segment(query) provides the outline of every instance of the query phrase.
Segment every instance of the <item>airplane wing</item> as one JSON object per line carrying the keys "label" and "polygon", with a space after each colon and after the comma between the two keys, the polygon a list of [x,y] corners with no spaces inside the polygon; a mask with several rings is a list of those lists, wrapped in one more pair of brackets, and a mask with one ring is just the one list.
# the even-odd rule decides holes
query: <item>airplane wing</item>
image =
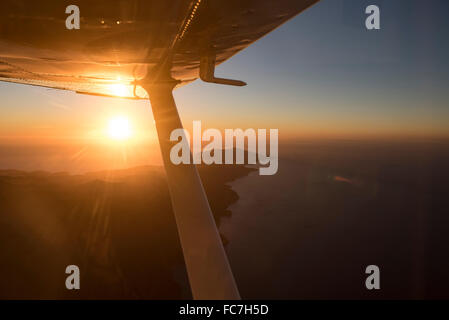
{"label": "airplane wing", "polygon": [[[213,50],[216,57],[215,64],[222,63],[266,34],[318,1],[314,0],[106,0],[79,0],[75,1],[53,0],[2,0],[0,4],[0,81],[12,82],[75,91],[81,93],[129,98],[147,98],[145,91],[138,88],[134,93],[132,81],[143,77],[169,55],[172,61],[171,76],[180,81],[180,86],[199,78],[200,59],[205,51]],[[65,25],[66,18],[70,15],[65,13],[66,7],[74,3],[80,8],[80,30],[68,30]]]}
{"label": "airplane wing", "polygon": [[146,98],[148,91],[154,117],[172,203],[192,294],[195,299],[240,299],[239,293],[200,178],[195,164],[176,165],[170,161],[170,152],[173,142],[170,137],[172,131],[183,127],[172,94],[173,86],[185,84],[199,77],[205,81],[233,85],[245,85],[243,81],[215,78],[214,73],[215,65],[221,63],[319,0],[106,0],[76,0],[80,13],[80,29],[67,30],[65,23],[67,18],[66,9],[73,0],[2,0],[0,7],[0,81],[6,81],[69,90],[89,94],[130,98]]}

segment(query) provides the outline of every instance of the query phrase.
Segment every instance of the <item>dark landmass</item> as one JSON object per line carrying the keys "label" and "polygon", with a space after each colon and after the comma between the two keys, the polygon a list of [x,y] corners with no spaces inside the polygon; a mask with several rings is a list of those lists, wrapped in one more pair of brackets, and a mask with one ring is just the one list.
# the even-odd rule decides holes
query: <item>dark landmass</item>
{"label": "dark landmass", "polygon": [[[261,176],[242,166],[202,166],[200,171],[211,206],[225,239],[229,259],[242,297],[248,299],[412,299],[449,298],[449,187],[449,143],[435,141],[314,141],[284,143],[279,146],[279,172],[273,176]],[[191,297],[163,170],[158,167],[139,167],[133,169],[75,175],[40,172],[0,171],[0,298],[63,298],[182,299]],[[81,268],[81,291],[65,290],[65,267],[71,263]],[[380,267],[380,290],[367,290],[365,286],[365,267],[372,264]]]}
{"label": "dark landmass", "polygon": [[[63,173],[27,172],[12,170],[0,170],[0,293],[0,299],[28,298],[39,299],[69,298],[85,299],[185,299],[191,296],[164,173],[162,167],[139,167],[131,169],[75,175]],[[239,198],[226,183],[248,174],[252,170],[241,166],[208,166],[199,168],[211,206],[217,221],[223,216],[229,216],[231,212],[227,208]],[[65,287],[66,267],[73,264],[79,266],[81,275],[81,290],[68,291]]]}

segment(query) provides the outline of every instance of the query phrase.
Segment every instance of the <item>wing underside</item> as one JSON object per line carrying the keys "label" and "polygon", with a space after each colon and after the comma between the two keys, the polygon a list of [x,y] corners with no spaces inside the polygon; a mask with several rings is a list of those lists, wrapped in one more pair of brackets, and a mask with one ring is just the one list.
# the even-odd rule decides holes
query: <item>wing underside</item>
{"label": "wing underside", "polygon": [[145,98],[145,92],[139,89],[134,93],[132,82],[147,75],[165,59],[170,56],[172,77],[181,81],[180,86],[198,78],[200,59],[204,52],[212,50],[216,56],[216,64],[220,64],[319,0],[165,0],[81,0],[77,1],[81,17],[81,29],[69,30],[64,26],[67,15],[64,10],[72,1],[50,0],[35,1],[29,0],[2,0],[0,7],[0,81],[5,81],[75,91],[80,93],[131,98]]}

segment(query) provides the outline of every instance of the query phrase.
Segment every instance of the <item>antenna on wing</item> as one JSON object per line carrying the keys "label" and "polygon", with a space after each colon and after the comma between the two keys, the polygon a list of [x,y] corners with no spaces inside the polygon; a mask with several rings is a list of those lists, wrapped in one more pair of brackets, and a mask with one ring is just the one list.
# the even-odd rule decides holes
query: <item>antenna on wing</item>
{"label": "antenna on wing", "polygon": [[215,77],[216,54],[214,50],[207,50],[201,55],[200,62],[200,78],[205,82],[220,84],[226,85],[239,86],[245,86],[247,82],[237,80],[222,78]]}

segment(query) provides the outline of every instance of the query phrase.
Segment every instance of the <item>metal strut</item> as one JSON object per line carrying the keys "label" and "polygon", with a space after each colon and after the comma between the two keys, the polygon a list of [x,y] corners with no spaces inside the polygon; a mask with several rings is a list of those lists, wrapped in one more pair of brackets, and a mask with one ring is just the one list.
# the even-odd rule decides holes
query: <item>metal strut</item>
{"label": "metal strut", "polygon": [[148,93],[156,125],[160,147],[165,168],[172,203],[192,294],[194,299],[241,299],[219,234],[197,169],[194,164],[184,164],[174,165],[170,159],[170,150],[178,141],[170,141],[170,135],[173,130],[183,128],[172,93],[173,88],[178,82],[172,79],[148,83],[140,81],[138,82]]}

